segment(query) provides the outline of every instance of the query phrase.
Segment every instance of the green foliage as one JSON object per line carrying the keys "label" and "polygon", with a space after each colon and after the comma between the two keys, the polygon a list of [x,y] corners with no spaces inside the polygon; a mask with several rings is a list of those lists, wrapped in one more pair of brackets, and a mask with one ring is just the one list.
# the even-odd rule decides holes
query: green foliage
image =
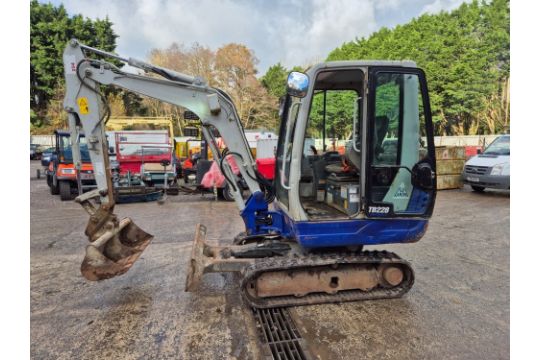
{"label": "green foliage", "polygon": [[39,119],[37,115],[34,110],[30,109],[30,120],[31,126],[39,126]]}
{"label": "green foliage", "polygon": [[288,70],[280,63],[278,63],[268,68],[268,69],[264,76],[259,79],[261,85],[265,88],[272,107],[267,110],[267,118],[272,119],[265,121],[268,124],[273,124],[269,126],[265,125],[269,128],[277,128],[279,125],[279,120],[277,100],[285,95],[286,95],[286,85],[288,74],[292,71],[304,71],[299,66],[295,66],[292,70]]}
{"label": "green foliage", "polygon": [[306,70],[300,66],[294,66],[292,69],[288,70],[280,63],[278,63],[268,68],[268,69],[264,76],[260,80],[261,84],[266,88],[269,94],[277,98],[286,95],[286,85],[288,74],[293,71],[302,72]]}
{"label": "green foliage", "polygon": [[36,0],[32,0],[30,4],[30,36],[31,92],[30,105],[35,115],[32,124],[37,124],[37,119],[46,117],[45,113],[57,89],[63,82],[63,70],[62,55],[65,46],[70,39],[76,38],[88,45],[108,51],[114,51],[117,35],[113,33],[112,24],[107,18],[102,20],[92,20],[81,15],[69,16],[62,5],[57,7],[51,4],[41,4]]}
{"label": "green foliage", "polygon": [[131,92],[125,91],[120,91],[120,93],[125,110],[124,116],[148,116],[148,109],[143,104],[143,98],[137,94]]}
{"label": "green foliage", "polygon": [[277,63],[269,68],[265,74],[261,79],[261,83],[267,90],[269,94],[278,98],[286,94],[286,81],[288,74],[287,69],[280,64],[282,63]]}
{"label": "green foliage", "polygon": [[[338,91],[328,90],[326,93],[326,113],[325,126],[326,138],[332,138],[347,139],[352,131],[353,118],[354,114],[357,95],[356,91],[350,90],[344,90]],[[308,137],[317,138],[322,138],[324,107],[324,92],[319,92],[314,96],[310,112],[310,120],[307,131]]]}
{"label": "green foliage", "polygon": [[400,91],[398,85],[394,83],[389,82],[381,85],[378,84],[376,94],[376,104],[375,115],[376,117],[385,116],[389,118],[389,127],[390,137],[395,137],[398,131],[399,119],[399,95]]}
{"label": "green foliage", "polygon": [[[344,44],[330,53],[327,60],[380,59],[396,60],[409,59],[413,60],[426,71],[431,99],[433,117],[438,134],[465,134],[481,132],[500,131],[509,124],[508,111],[492,111],[497,98],[507,99],[503,93],[507,88],[507,81],[510,75],[509,34],[509,0],[493,0],[489,3],[474,1],[469,4],[463,4],[457,9],[449,13],[445,11],[435,15],[423,15],[406,24],[392,29],[383,28],[369,37],[355,40]],[[499,106],[508,107],[506,101],[499,101]],[[496,123],[494,127],[489,125],[490,121]]]}

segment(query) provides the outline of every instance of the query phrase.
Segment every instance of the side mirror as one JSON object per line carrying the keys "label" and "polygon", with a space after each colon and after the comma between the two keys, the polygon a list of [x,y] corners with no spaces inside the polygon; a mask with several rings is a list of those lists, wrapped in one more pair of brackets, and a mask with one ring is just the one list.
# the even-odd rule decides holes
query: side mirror
{"label": "side mirror", "polygon": [[418,163],[413,167],[412,172],[412,182],[413,186],[426,190],[433,190],[435,183],[435,173],[432,169],[430,164],[425,162],[421,162],[423,163]]}
{"label": "side mirror", "polygon": [[482,154],[482,149],[478,148],[477,149],[477,154]]}
{"label": "side mirror", "polygon": [[294,71],[289,74],[287,81],[287,93],[291,96],[302,98],[306,96],[309,86],[309,78],[306,74],[299,72]]}

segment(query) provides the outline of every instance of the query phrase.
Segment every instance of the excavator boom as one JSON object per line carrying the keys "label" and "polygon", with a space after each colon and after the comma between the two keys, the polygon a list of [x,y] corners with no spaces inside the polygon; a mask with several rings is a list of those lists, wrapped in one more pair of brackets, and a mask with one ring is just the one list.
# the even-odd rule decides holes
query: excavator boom
{"label": "excavator boom", "polygon": [[[203,127],[203,133],[209,141],[209,145],[219,161],[221,161],[220,153],[208,127],[213,125],[225,139],[230,153],[237,157],[237,162],[240,166],[240,171],[251,192],[261,191],[256,178],[253,159],[234,105],[225,93],[217,89],[207,86],[204,80],[165,69],[133,59],[128,59],[80,44],[77,40],[72,40],[65,49],[63,58],[64,62],[66,83],[65,109],[68,113],[76,166],[80,166],[80,158],[76,140],[79,130],[83,128],[87,138],[90,157],[93,165],[97,186],[97,190],[81,195],[76,199],[90,215],[90,220],[85,233],[91,243],[87,248],[85,259],[81,267],[82,274],[89,280],[101,280],[125,273],[137,259],[153,237],[135,225],[131,219],[119,220],[113,212],[115,206],[105,131],[105,124],[110,114],[107,103],[100,93],[100,85],[116,86],[130,91],[189,109],[200,117]],[[115,59],[160,76],[160,78],[133,74],[123,71],[111,62],[106,62],[107,58]],[[233,186],[232,191],[237,205],[241,211],[245,205],[239,188]],[[227,162],[222,162],[222,168],[228,180],[236,182],[237,178]],[[85,53],[106,57],[100,60],[88,57]],[[98,200],[101,204],[97,208],[91,200]]]}

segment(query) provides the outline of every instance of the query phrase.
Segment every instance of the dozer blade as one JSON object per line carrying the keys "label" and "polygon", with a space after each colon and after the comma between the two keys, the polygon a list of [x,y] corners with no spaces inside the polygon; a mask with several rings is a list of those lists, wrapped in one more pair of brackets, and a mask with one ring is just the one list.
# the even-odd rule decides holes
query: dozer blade
{"label": "dozer blade", "polygon": [[81,272],[84,277],[89,280],[95,281],[107,279],[126,273],[140,256],[153,238],[153,236],[149,234],[134,224],[130,218],[124,218],[119,222],[116,215],[112,213],[113,206],[103,205],[96,209],[89,201],[93,194],[85,194],[78,197],[76,201],[80,203],[91,216],[85,232],[91,244],[87,246],[85,257],[81,265]]}
{"label": "dozer blade", "polygon": [[204,253],[206,233],[206,228],[204,225],[198,224],[196,228],[196,231],[191,253],[190,261],[189,261],[187,274],[185,287],[185,291],[188,292],[193,291],[197,288],[206,266],[205,256]]}
{"label": "dozer blade", "polygon": [[206,227],[201,224],[197,224],[195,238],[192,246],[192,250],[187,273],[185,289],[186,292],[192,292],[196,290],[204,273],[219,272],[240,272],[247,266],[254,263],[255,259],[243,258],[236,258],[232,255],[236,249],[244,248],[247,246],[214,246],[206,243]]}

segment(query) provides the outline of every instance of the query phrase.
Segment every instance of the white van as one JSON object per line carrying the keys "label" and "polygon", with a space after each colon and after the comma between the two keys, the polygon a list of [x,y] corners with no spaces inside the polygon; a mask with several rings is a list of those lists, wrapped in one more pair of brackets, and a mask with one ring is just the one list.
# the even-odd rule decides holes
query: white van
{"label": "white van", "polygon": [[501,189],[510,189],[510,135],[502,135],[494,140],[485,150],[482,154],[477,155],[469,159],[465,164],[462,174],[463,182],[470,185],[474,191],[481,192],[486,188]]}

